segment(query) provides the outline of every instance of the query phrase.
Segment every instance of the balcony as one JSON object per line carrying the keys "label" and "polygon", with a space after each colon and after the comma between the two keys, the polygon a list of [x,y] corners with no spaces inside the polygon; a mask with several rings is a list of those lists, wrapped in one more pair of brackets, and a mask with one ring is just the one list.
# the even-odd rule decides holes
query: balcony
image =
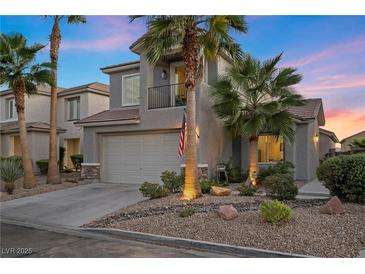
{"label": "balcony", "polygon": [[186,106],[186,89],[183,83],[178,84],[174,84],[161,86],[152,87],[148,88],[148,109],[156,109],[173,107]]}

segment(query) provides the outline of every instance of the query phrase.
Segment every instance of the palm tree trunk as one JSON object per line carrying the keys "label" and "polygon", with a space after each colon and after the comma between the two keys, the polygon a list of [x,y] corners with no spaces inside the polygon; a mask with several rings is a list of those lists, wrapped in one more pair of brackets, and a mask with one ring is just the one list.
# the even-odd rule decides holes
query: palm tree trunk
{"label": "palm tree trunk", "polygon": [[58,51],[60,43],[60,31],[58,22],[58,18],[59,17],[55,16],[54,23],[52,30],[51,36],[50,55],[51,61],[54,67],[53,70],[53,74],[54,80],[51,86],[51,94],[50,117],[50,122],[49,145],[49,158],[48,167],[47,184],[60,184],[61,180],[57,163],[57,73],[58,55]]}
{"label": "palm tree trunk", "polygon": [[185,86],[187,90],[187,137],[185,150],[186,158],[186,164],[185,177],[184,190],[182,195],[182,199],[191,200],[201,196],[201,188],[198,180],[197,159],[196,120],[196,87],[199,58],[199,46],[198,42],[197,31],[195,27],[186,29],[183,45],[183,53],[186,77]]}
{"label": "palm tree trunk", "polygon": [[26,127],[25,110],[25,100],[24,96],[25,92],[24,81],[18,81],[14,87],[16,107],[18,116],[18,122],[20,137],[20,142],[22,154],[22,161],[24,173],[23,188],[29,189],[34,188],[37,184],[35,177],[33,173],[32,163],[29,152],[27,133]]}
{"label": "palm tree trunk", "polygon": [[252,184],[254,187],[256,184],[256,179],[259,171],[258,160],[258,137],[256,136],[251,136],[249,139],[249,175],[247,180],[248,184]]}

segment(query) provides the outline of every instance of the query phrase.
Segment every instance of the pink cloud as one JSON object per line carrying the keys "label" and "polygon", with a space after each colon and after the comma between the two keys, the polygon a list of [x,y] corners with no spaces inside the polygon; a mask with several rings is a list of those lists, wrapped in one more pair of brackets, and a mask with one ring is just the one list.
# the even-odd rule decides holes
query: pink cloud
{"label": "pink cloud", "polygon": [[365,129],[365,110],[360,108],[360,109],[351,111],[345,110],[341,110],[333,109],[325,112],[326,120],[326,129],[334,131],[340,140],[357,132],[361,131]]}
{"label": "pink cloud", "polygon": [[365,37],[359,37],[355,39],[341,44],[337,44],[333,46],[320,51],[308,55],[304,57],[299,59],[286,62],[281,66],[286,67],[301,67],[310,64],[315,63],[326,58],[338,57],[338,55],[343,54],[351,54],[361,52],[365,49]]}
{"label": "pink cloud", "polygon": [[92,16],[88,22],[89,28],[91,31],[92,36],[84,39],[65,39],[61,44],[61,50],[84,50],[93,51],[116,50],[127,50],[130,45],[144,33],[144,25],[138,22],[130,23],[128,16]]}
{"label": "pink cloud", "polygon": [[327,90],[338,89],[361,88],[365,88],[365,79],[364,75],[347,75],[341,74],[343,75],[338,75],[322,76],[318,77],[315,81],[309,84],[299,84],[297,88],[302,92],[308,94]]}

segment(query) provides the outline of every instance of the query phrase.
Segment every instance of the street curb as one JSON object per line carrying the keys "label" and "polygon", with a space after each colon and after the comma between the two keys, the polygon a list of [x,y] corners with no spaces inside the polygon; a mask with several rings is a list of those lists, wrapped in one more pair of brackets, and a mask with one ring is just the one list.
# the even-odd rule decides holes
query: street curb
{"label": "street curb", "polygon": [[274,258],[313,258],[313,257],[305,255],[268,250],[247,247],[243,247],[225,244],[215,243],[188,239],[157,235],[145,233],[117,229],[95,228],[80,228],[80,230],[88,231],[105,235],[111,235],[118,236],[122,238],[132,240],[173,247],[180,248],[197,249],[201,251],[205,251],[221,253],[228,255],[243,257]]}

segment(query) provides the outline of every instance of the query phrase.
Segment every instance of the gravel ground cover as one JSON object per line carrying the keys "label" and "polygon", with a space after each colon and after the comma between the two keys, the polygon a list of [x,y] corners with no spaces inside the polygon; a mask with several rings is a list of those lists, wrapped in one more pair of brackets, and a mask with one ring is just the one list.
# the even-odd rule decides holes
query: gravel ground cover
{"label": "gravel ground cover", "polygon": [[[116,228],[147,233],[199,240],[266,249],[323,257],[356,257],[360,248],[365,247],[365,205],[344,203],[345,213],[340,215],[328,215],[320,214],[319,209],[327,200],[308,200],[286,201],[288,205],[294,209],[293,217],[288,223],[280,225],[272,225],[262,220],[257,209],[261,203],[266,197],[257,196],[251,197],[242,197],[235,194],[228,197],[215,197],[208,195],[189,203],[178,200],[178,195],[173,195],[160,199],[143,201],[108,215],[83,227],[103,227]],[[221,204],[233,204],[239,212],[239,217],[231,221],[225,221],[219,218],[216,212]],[[185,207],[193,207],[196,212],[193,216],[182,218],[178,216],[178,212]]]}
{"label": "gravel ground cover", "polygon": [[90,183],[87,181],[80,180],[80,172],[74,172],[70,173],[62,173],[61,177],[62,177],[62,184],[52,185],[46,184],[47,176],[45,175],[39,175],[35,177],[38,183],[37,187],[30,189],[25,189],[22,187],[23,183],[23,178],[19,178],[15,183],[15,188],[12,195],[9,195],[3,188],[3,182],[1,182],[0,202],[2,202],[20,198],[34,195],[42,193],[54,191],[85,184]]}

